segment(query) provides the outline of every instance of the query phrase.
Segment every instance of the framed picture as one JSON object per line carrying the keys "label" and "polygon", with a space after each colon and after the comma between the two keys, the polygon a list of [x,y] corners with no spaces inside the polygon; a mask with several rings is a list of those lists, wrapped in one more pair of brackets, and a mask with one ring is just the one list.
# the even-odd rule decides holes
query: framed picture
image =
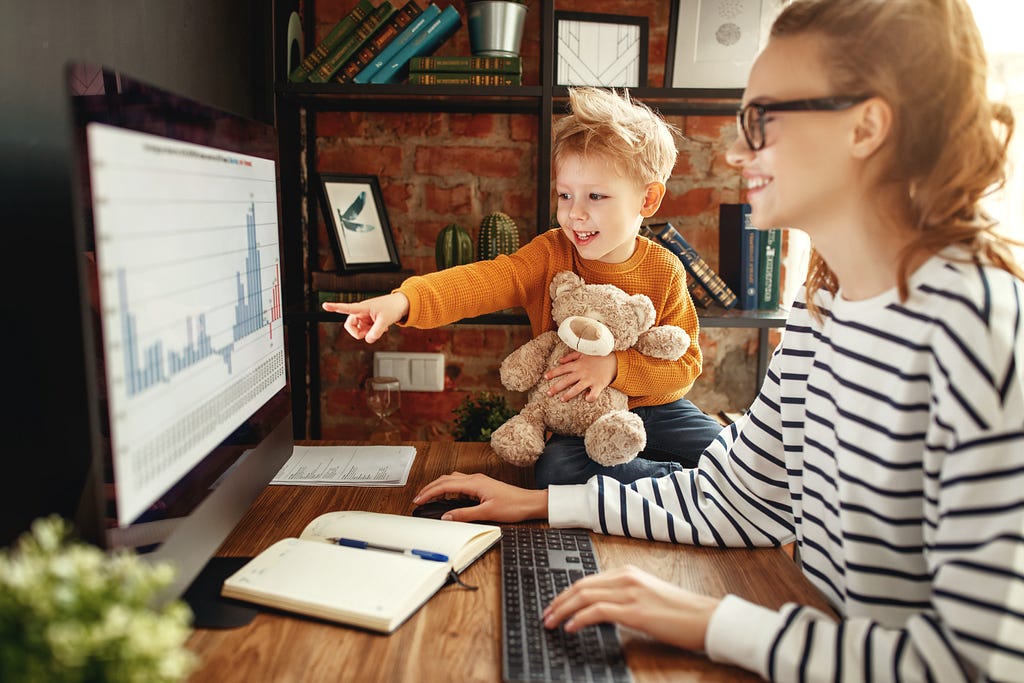
{"label": "framed picture", "polygon": [[555,54],[556,84],[564,86],[577,85],[612,87],[645,87],[647,83],[648,39],[649,31],[648,18],[621,15],[555,11]]}
{"label": "framed picture", "polygon": [[675,26],[673,60],[671,64],[671,86],[677,88],[724,89],[744,89],[753,62],[766,41],[772,23],[782,7],[783,0],[679,0]]}
{"label": "framed picture", "polygon": [[385,209],[377,176],[342,175],[320,174],[322,195],[329,233],[339,269],[343,271],[388,270],[400,268],[400,263]]}

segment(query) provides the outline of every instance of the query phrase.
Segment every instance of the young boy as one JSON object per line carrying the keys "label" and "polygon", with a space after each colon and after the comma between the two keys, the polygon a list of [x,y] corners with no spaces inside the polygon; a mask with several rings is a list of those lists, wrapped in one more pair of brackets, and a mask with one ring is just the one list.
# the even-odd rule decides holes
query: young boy
{"label": "young boy", "polygon": [[559,227],[541,234],[513,254],[407,279],[400,288],[388,295],[353,304],[324,303],[324,310],[348,314],[345,327],[353,337],[374,343],[392,323],[427,329],[513,306],[526,309],[534,336],[554,327],[548,286],[557,271],[571,270],[589,284],[612,284],[631,294],[648,295],[657,310],[656,325],[676,325],[686,330],[693,343],[679,361],[655,360],[630,349],[599,358],[570,352],[547,377],[560,379],[551,391],[563,400],[594,400],[609,385],[629,395],[629,407],[644,420],[648,447],[633,461],[613,467],[600,466],[588,457],[581,437],[552,435],[535,466],[535,482],[540,489],[552,484],[580,483],[599,473],[627,483],[643,477],[665,475],[694,465],[705,446],[720,433],[721,426],[683,397],[701,371],[697,316],[685,285],[685,275],[678,257],[637,234],[644,219],[656,214],[678,155],[672,128],[649,108],[623,95],[591,87],[570,90],[570,114],[555,123],[553,149]]}

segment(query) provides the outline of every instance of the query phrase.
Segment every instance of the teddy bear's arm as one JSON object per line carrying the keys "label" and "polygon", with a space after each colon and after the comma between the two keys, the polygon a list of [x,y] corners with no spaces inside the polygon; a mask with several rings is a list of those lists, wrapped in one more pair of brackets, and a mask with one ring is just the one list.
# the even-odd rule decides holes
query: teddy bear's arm
{"label": "teddy bear's arm", "polygon": [[550,330],[543,333],[516,349],[505,358],[500,367],[500,378],[505,387],[514,391],[527,391],[540,380],[545,370],[548,357],[550,353],[559,340],[555,331]]}
{"label": "teddy bear's arm", "polygon": [[690,336],[683,328],[672,325],[665,325],[652,328],[640,335],[634,348],[645,355],[655,358],[677,361],[687,350],[691,342]]}

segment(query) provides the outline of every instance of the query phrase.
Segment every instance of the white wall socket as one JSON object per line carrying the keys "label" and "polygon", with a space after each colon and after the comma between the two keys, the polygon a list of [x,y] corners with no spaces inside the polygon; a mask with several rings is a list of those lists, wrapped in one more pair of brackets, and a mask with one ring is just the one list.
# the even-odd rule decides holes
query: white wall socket
{"label": "white wall socket", "polygon": [[439,392],[444,390],[444,353],[398,352],[375,352],[373,356],[374,375],[398,377],[402,391],[416,391]]}

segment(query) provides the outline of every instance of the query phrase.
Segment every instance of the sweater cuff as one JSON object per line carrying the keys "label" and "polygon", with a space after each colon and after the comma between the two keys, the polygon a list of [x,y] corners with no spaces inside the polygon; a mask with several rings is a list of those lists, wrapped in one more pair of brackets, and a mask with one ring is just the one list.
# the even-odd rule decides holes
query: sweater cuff
{"label": "sweater cuff", "polygon": [[705,644],[706,653],[712,661],[735,665],[755,672],[763,678],[767,678],[769,650],[774,639],[783,626],[784,619],[780,613],[755,604],[733,595],[726,595],[712,615],[706,635]]}
{"label": "sweater cuff", "polygon": [[412,321],[417,320],[420,314],[421,306],[421,302],[418,290],[411,286],[408,280],[400,287],[392,291],[392,293],[401,293],[406,297],[409,303],[409,309],[407,314],[404,319],[395,323],[400,327],[410,326]]}
{"label": "sweater cuff", "polygon": [[548,520],[550,526],[558,528],[591,528],[591,516],[589,512],[592,508],[597,509],[590,504],[591,494],[591,487],[585,484],[578,485],[553,485],[548,488]]}

